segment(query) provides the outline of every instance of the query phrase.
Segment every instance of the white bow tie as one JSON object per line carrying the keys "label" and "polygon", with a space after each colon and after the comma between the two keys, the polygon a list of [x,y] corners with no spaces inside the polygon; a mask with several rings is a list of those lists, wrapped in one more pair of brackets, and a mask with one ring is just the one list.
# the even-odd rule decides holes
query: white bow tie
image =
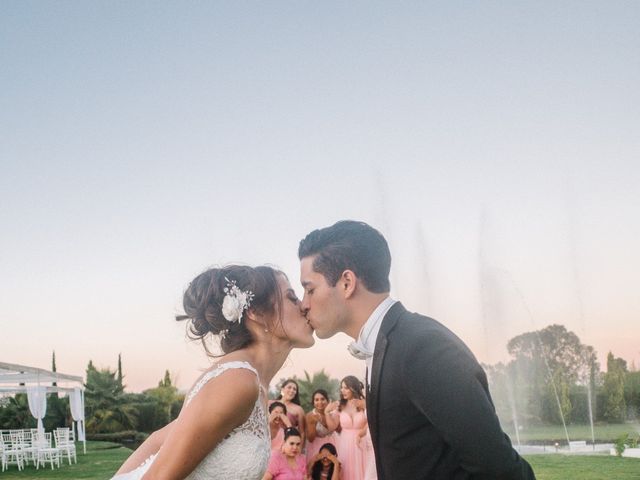
{"label": "white bow tie", "polygon": [[360,360],[365,360],[373,356],[373,352],[368,351],[363,345],[357,342],[351,342],[347,347],[350,354],[356,358]]}

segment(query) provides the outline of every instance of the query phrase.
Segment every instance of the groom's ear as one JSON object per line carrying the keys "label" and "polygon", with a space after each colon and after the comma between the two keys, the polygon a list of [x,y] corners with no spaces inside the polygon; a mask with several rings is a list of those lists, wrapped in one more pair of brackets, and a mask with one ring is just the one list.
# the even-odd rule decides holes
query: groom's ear
{"label": "groom's ear", "polygon": [[343,293],[345,299],[351,298],[355,291],[357,285],[358,279],[354,272],[350,270],[345,270],[338,281],[337,285]]}

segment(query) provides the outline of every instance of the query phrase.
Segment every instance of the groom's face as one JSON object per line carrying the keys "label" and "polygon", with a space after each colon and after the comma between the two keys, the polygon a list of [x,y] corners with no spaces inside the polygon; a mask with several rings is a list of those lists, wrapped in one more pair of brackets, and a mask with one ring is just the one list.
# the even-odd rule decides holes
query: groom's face
{"label": "groom's face", "polygon": [[331,337],[340,331],[345,331],[343,326],[345,315],[344,298],[340,293],[338,288],[329,284],[321,273],[314,271],[313,266],[314,256],[301,259],[301,282],[304,289],[304,294],[301,306],[311,327],[315,330],[317,337],[323,339]]}

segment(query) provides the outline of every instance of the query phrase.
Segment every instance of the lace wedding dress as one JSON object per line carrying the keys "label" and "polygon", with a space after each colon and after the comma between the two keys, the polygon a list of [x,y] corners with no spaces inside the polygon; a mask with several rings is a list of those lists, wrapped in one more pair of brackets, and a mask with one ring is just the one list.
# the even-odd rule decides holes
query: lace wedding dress
{"label": "lace wedding dress", "polygon": [[[260,480],[267,468],[270,455],[270,436],[262,388],[253,409],[247,420],[228,434],[201,462],[189,476],[185,480],[208,480],[212,479],[227,480]],[[185,402],[185,408],[205,384],[213,378],[230,369],[239,368],[247,369],[258,375],[256,370],[247,362],[239,361],[232,361],[219,365],[205,374],[195,385],[188,395]],[[145,474],[156,458],[155,454],[147,459],[143,464],[131,472],[114,476],[111,480],[139,480]]]}

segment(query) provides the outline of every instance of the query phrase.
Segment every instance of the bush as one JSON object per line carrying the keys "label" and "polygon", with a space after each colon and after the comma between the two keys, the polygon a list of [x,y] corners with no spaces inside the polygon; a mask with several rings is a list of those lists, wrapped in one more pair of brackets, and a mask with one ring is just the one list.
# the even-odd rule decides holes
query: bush
{"label": "bush", "polygon": [[107,441],[121,443],[139,443],[144,441],[149,436],[145,433],[131,430],[112,433],[99,433],[87,434],[87,440],[100,441]]}
{"label": "bush", "polygon": [[150,433],[163,427],[170,422],[169,415],[166,408],[157,401],[153,399],[148,399],[148,401],[139,403],[132,404],[137,412],[137,430],[143,432]]}
{"label": "bush", "polygon": [[621,457],[627,446],[628,434],[624,434],[617,439],[614,446],[616,452],[616,456]]}

